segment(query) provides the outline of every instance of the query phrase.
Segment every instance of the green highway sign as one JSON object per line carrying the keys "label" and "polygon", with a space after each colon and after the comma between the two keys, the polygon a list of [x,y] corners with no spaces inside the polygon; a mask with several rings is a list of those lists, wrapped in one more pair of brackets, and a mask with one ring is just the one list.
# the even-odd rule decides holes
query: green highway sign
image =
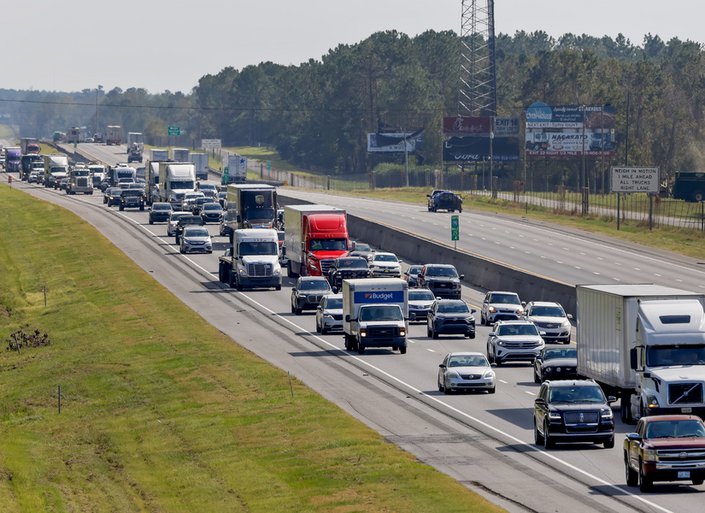
{"label": "green highway sign", "polygon": [[224,185],[229,183],[229,168],[230,167],[226,166],[223,168],[223,172],[221,180],[221,184],[223,184]]}
{"label": "green highway sign", "polygon": [[451,240],[454,241],[458,241],[459,239],[459,216],[457,215],[452,215],[451,218]]}
{"label": "green highway sign", "polygon": [[171,136],[177,136],[181,135],[181,128],[177,126],[168,126],[168,135]]}

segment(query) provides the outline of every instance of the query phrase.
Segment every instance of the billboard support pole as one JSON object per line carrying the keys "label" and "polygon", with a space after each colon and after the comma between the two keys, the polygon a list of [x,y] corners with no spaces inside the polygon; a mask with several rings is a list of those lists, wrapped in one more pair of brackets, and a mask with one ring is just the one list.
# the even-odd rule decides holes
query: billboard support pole
{"label": "billboard support pole", "polygon": [[620,230],[620,221],[621,217],[620,208],[621,193],[617,191],[617,230]]}

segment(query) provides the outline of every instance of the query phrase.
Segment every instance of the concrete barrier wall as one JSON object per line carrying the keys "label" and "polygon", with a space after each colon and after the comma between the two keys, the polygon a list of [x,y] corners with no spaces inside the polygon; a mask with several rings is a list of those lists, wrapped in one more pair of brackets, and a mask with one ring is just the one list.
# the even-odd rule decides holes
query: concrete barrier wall
{"label": "concrete barrier wall", "polygon": [[[405,231],[389,227],[352,215],[348,214],[348,228],[351,238],[366,242],[379,249],[393,252],[404,260],[421,263],[441,263],[454,265],[460,274],[464,274],[464,281],[473,286],[489,290],[504,290],[517,292],[524,301],[540,300],[549,301],[556,301],[562,304],[566,312],[576,315],[576,301],[575,288],[571,285],[540,276],[461,250],[456,250],[450,247]],[[279,191],[278,197],[280,205],[309,203],[302,200],[285,196],[285,191]]]}

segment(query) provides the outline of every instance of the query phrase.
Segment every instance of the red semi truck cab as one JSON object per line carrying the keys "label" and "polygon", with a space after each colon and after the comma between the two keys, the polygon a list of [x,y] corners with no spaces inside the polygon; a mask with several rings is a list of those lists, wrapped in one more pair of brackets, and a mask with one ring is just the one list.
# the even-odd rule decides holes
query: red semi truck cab
{"label": "red semi truck cab", "polygon": [[289,276],[296,277],[300,275],[325,276],[333,260],[347,252],[349,245],[345,210],[325,205],[292,205],[285,207],[285,246],[288,259],[288,268]]}

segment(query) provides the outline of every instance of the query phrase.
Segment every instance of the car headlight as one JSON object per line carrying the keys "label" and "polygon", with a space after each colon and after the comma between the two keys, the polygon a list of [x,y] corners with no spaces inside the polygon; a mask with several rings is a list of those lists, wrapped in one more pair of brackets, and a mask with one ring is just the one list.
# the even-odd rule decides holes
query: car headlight
{"label": "car headlight", "polygon": [[558,412],[549,411],[549,419],[554,420],[560,420],[561,418],[561,414]]}
{"label": "car headlight", "polygon": [[247,273],[246,268],[239,268],[238,273],[239,271],[239,274],[244,276],[248,274]]}
{"label": "car headlight", "polygon": [[460,376],[458,372],[456,371],[447,371],[446,376],[451,379],[460,379]]}
{"label": "car headlight", "polygon": [[651,408],[651,409],[659,407],[659,403],[657,397],[653,395],[649,395],[648,397],[647,395],[647,408]]}
{"label": "car headlight", "polygon": [[404,328],[400,328],[399,331],[399,336],[405,337],[406,335],[406,329]]}
{"label": "car headlight", "polygon": [[644,449],[642,453],[643,455],[643,459],[644,461],[653,462],[657,462],[659,461],[659,457],[657,451],[654,449]]}
{"label": "car headlight", "polygon": [[518,308],[515,313],[519,316],[524,315],[525,312],[523,308]]}
{"label": "car headlight", "polygon": [[571,326],[571,325],[570,321],[566,319],[562,323],[562,327],[566,328],[570,328]]}
{"label": "car headlight", "polygon": [[487,370],[483,375],[483,378],[488,379],[494,379],[495,377],[495,372],[491,370]]}
{"label": "car headlight", "polygon": [[279,276],[281,273],[281,268],[279,267],[277,268],[275,268],[273,272],[274,276]]}
{"label": "car headlight", "polygon": [[547,367],[545,367],[543,371],[545,373],[549,373],[553,372],[553,368],[549,366]]}
{"label": "car headlight", "polygon": [[496,309],[494,306],[490,306],[488,309],[488,312],[491,313],[496,313],[497,310]]}
{"label": "car headlight", "polygon": [[364,329],[364,328],[360,330],[360,338],[361,336],[363,338],[367,336],[367,329]]}
{"label": "car headlight", "polygon": [[613,418],[613,413],[611,409],[609,408],[603,408],[601,411],[601,418],[604,420],[612,420]]}
{"label": "car headlight", "polygon": [[501,340],[497,342],[497,345],[502,346],[506,345],[505,344],[505,342]]}
{"label": "car headlight", "polygon": [[324,313],[323,318],[328,320],[332,320],[335,318],[330,314],[325,314]]}

